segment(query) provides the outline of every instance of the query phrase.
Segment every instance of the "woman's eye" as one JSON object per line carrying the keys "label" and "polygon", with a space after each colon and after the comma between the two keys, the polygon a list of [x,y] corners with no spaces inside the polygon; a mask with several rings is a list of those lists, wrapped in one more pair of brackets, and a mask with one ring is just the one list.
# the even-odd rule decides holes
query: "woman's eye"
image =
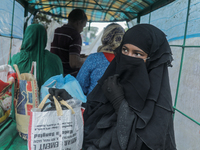
{"label": "woman's eye", "polygon": [[141,57],[142,55],[140,53],[136,53],[136,57],[137,56]]}
{"label": "woman's eye", "polygon": [[128,50],[124,48],[122,49],[126,54],[128,51]]}

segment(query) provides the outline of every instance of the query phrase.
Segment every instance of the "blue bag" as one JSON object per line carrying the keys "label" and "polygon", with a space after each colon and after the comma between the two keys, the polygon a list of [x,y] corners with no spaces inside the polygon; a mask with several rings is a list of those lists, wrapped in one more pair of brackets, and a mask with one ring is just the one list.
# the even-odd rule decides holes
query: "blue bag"
{"label": "blue bag", "polygon": [[[63,79],[63,75],[61,74],[62,75],[57,75],[50,78],[42,85],[40,92],[40,103],[44,98],[45,96],[49,94],[48,89],[51,88],[65,89],[73,98],[76,98],[80,100],[85,103],[86,101],[86,96],[85,96],[79,83],[76,79],[76,78],[70,75],[71,74],[66,75]],[[47,100],[47,102],[50,102],[50,100]]]}

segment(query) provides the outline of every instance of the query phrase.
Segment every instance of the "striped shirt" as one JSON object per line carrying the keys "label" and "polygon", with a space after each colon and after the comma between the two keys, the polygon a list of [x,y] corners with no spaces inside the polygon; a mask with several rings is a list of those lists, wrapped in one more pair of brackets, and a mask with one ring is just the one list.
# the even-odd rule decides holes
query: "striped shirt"
{"label": "striped shirt", "polygon": [[70,75],[76,76],[78,72],[79,68],[74,69],[70,67],[69,62],[69,54],[74,54],[80,56],[82,41],[80,33],[77,32],[72,26],[68,25],[63,25],[63,26],[56,29],[54,35],[54,39],[52,43],[51,44],[51,52],[57,55],[61,58],[63,66],[63,71],[65,75],[68,74],[72,74]]}

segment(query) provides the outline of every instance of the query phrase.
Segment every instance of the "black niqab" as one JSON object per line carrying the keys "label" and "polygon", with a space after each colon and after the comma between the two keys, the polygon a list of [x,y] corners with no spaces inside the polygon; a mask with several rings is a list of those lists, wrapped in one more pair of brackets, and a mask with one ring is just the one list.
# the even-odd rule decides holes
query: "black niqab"
{"label": "black niqab", "polygon": [[[93,91],[89,94],[86,108],[84,114],[85,127],[84,134],[84,148],[95,150],[133,150],[131,149],[140,150],[143,143],[150,149],[165,149],[176,150],[175,145],[173,123],[172,115],[173,111],[171,94],[170,90],[168,72],[168,66],[171,66],[172,57],[171,54],[171,50],[163,32],[154,26],[147,24],[141,24],[135,26],[127,31],[124,36],[123,40],[118,50],[115,58],[111,63]],[[125,99],[121,105],[117,116],[112,106],[102,93],[101,86],[106,78],[115,74],[119,74],[120,82],[124,89]],[[132,44],[138,47],[148,54],[148,59],[145,64],[143,59],[126,56],[121,53],[121,49],[124,44]]]}

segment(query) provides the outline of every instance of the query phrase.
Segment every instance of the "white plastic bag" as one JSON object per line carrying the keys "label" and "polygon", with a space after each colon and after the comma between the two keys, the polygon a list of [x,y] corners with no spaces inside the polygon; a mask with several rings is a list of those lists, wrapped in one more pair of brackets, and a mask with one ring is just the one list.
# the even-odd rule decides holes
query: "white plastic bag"
{"label": "white plastic bag", "polygon": [[2,82],[7,82],[7,78],[9,71],[11,73],[15,72],[14,71],[10,65],[4,64],[6,65],[1,65],[0,68],[0,80],[4,81]]}
{"label": "white plastic bag", "polygon": [[58,101],[54,98],[54,102],[56,106],[56,111],[52,111],[40,112],[43,107],[48,97],[49,96],[46,96],[39,106],[38,108],[33,108],[31,114],[29,124],[28,145],[28,149],[31,150],[39,150],[43,149],[54,150],[78,150],[82,149],[83,135],[83,120],[81,107],[71,108],[67,110],[62,110],[60,105]]}

